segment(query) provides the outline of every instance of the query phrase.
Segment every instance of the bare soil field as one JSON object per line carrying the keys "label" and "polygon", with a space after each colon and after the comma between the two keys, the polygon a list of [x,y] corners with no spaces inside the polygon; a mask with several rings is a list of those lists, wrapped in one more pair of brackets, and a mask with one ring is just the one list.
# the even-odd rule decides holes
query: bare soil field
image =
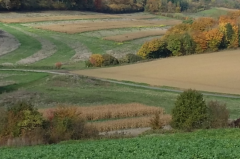
{"label": "bare soil field", "polygon": [[240,80],[239,71],[240,65],[239,61],[240,57],[240,50],[233,50],[231,51],[226,51],[211,53],[195,55],[178,57],[172,57],[153,61],[144,63],[139,63],[130,65],[108,68],[85,70],[73,71],[71,72],[76,73],[82,75],[95,77],[129,81],[144,83],[146,83],[157,86],[168,86],[175,87],[183,89],[188,89],[190,88],[199,90],[204,91],[235,94],[240,94]]}
{"label": "bare soil field", "polygon": [[179,20],[162,20],[158,21],[144,20],[134,20],[130,21],[114,21],[98,22],[78,23],[72,24],[58,25],[54,25],[40,26],[35,28],[41,29],[59,32],[67,33],[71,34],[84,32],[100,30],[107,29],[123,28],[134,27],[148,27],[160,25],[174,25],[179,24],[182,22]]}
{"label": "bare soil field", "polygon": [[141,38],[145,37],[154,36],[160,36],[165,34],[167,30],[168,29],[157,29],[159,30],[147,31],[142,31],[130,33],[128,33],[120,35],[106,37],[103,39],[108,40],[110,40],[118,42],[122,42],[132,40]]}

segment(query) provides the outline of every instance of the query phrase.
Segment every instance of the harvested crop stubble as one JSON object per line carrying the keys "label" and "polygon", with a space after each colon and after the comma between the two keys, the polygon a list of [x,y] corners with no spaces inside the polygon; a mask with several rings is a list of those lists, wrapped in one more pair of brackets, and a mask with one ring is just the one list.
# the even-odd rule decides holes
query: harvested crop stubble
{"label": "harvested crop stubble", "polygon": [[[158,113],[163,114],[164,112],[163,108],[147,106],[142,104],[134,103],[130,103],[132,104],[113,104],[100,106],[86,107],[75,107],[79,110],[78,111],[82,113],[81,116],[82,117],[87,120],[96,120],[105,119],[118,118],[135,117],[153,115],[154,113]],[[49,109],[40,109],[39,111],[46,117]],[[53,110],[55,109],[51,109],[49,110]]]}
{"label": "harvested crop stubble", "polygon": [[[144,117],[130,118],[115,120],[100,122],[87,123],[89,124],[87,125],[92,125],[92,126],[96,127],[99,132],[103,132],[117,130],[133,128],[140,128],[147,127],[151,127],[150,122],[150,120],[154,117],[152,116],[148,116]],[[166,125],[170,123],[171,119],[171,115],[162,115],[164,114],[160,115],[160,119],[163,123],[163,125]]]}
{"label": "harvested crop stubble", "polygon": [[110,40],[118,42],[130,41],[131,40],[147,37],[152,36],[160,36],[165,34],[167,30],[165,29],[160,29],[162,30],[148,31],[142,31],[130,33],[119,35],[106,37],[103,39],[108,40]]}
{"label": "harvested crop stubble", "polygon": [[7,23],[22,23],[33,22],[50,21],[68,20],[83,19],[97,19],[114,18],[120,18],[119,16],[111,15],[83,15],[79,16],[58,16],[42,17],[32,17],[26,18],[26,17],[7,19],[0,19],[0,22]]}
{"label": "harvested crop stubble", "polygon": [[[135,64],[116,67],[96,69],[75,71],[69,72],[86,76],[101,78],[130,81],[141,83],[145,83],[157,86],[168,86],[186,89],[190,88],[203,91],[225,93],[235,94],[240,95],[240,80],[239,71],[240,65],[239,61],[240,57],[240,50],[228,50],[209,54],[200,54],[189,56],[175,57],[162,59],[149,62]],[[159,72],[159,68],[162,68],[161,72]]]}
{"label": "harvested crop stubble", "polygon": [[24,33],[25,34],[29,36],[33,37],[38,40],[41,44],[42,45],[42,49],[37,52],[38,53],[33,53],[33,55],[22,59],[17,62],[17,64],[29,64],[34,63],[41,60],[46,58],[52,55],[57,51],[56,46],[46,39],[43,38],[35,34],[25,31],[20,28],[6,25],[8,27],[10,27]]}
{"label": "harvested crop stubble", "polygon": [[162,20],[158,21],[142,20],[134,20],[130,21],[116,21],[98,22],[79,23],[71,24],[59,25],[55,25],[39,26],[35,28],[42,29],[60,32],[67,33],[71,34],[84,32],[91,31],[101,30],[108,29],[124,28],[135,27],[148,27],[160,25],[174,25],[179,24],[182,22],[178,20]]}

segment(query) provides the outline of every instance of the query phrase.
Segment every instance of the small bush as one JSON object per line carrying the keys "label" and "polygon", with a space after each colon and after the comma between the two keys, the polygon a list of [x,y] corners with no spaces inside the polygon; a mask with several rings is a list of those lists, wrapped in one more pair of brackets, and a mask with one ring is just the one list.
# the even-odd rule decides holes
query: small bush
{"label": "small bush", "polygon": [[8,108],[4,122],[3,131],[1,132],[1,136],[12,137],[18,137],[22,136],[23,133],[34,129],[37,128],[41,128],[43,124],[43,116],[34,108],[32,104],[22,101],[24,102],[19,102],[14,105],[13,106]]}
{"label": "small bush", "polygon": [[62,63],[61,62],[57,62],[55,65],[56,68],[59,69],[62,67]]}
{"label": "small bush", "polygon": [[150,123],[151,127],[153,130],[158,129],[162,129],[164,125],[164,123],[161,119],[161,117],[162,113],[155,113],[154,117],[151,119],[150,118]]}
{"label": "small bush", "polygon": [[[58,106],[56,110],[52,110],[48,117],[49,117],[47,127],[47,139],[48,143],[55,143],[66,140],[75,140],[83,138],[92,137],[98,136],[98,132],[92,128],[86,127],[86,125],[85,121],[81,118],[80,114],[75,107],[70,107]],[[88,133],[88,135],[85,134]]]}
{"label": "small bush", "polygon": [[121,64],[127,64],[128,62],[128,58],[126,56],[122,56],[124,57],[118,59],[120,65]]}
{"label": "small bush", "polygon": [[208,119],[208,109],[203,98],[202,94],[194,90],[189,90],[185,91],[178,97],[176,103],[175,101],[175,106],[172,111],[172,127],[179,129],[187,130],[189,131],[193,129],[197,129],[206,127]]}
{"label": "small bush", "polygon": [[102,56],[104,60],[102,65],[104,66],[115,65],[119,64],[119,62],[116,58],[111,55],[107,54],[103,54]]}
{"label": "small bush", "polygon": [[209,112],[210,128],[223,128],[228,126],[229,112],[226,107],[226,104],[221,104],[217,101],[210,101],[208,104]]}
{"label": "small bush", "polygon": [[127,53],[126,58],[128,61],[128,63],[134,63],[142,60],[143,59],[139,56],[134,54],[128,54]]}
{"label": "small bush", "polygon": [[85,62],[85,67],[90,68],[88,67],[93,67],[92,63],[88,60],[86,61]]}
{"label": "small bush", "polygon": [[103,64],[104,60],[102,55],[98,54],[92,54],[89,59],[90,63],[95,67],[101,67]]}

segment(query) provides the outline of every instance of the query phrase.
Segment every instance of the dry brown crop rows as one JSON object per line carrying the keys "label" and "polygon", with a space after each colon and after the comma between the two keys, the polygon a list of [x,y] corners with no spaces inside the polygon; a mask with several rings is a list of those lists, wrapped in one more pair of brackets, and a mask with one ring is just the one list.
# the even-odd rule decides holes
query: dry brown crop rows
{"label": "dry brown crop rows", "polygon": [[[164,110],[162,108],[156,107],[147,106],[142,104],[134,103],[130,103],[132,104],[113,104],[100,106],[84,107],[76,107],[79,113],[81,113],[81,117],[87,120],[92,120],[109,119],[118,118],[135,117],[152,115],[155,113],[159,113],[163,114]],[[44,115],[45,118],[47,116],[48,110],[54,110],[54,108],[50,109],[42,109],[38,110]]]}
{"label": "dry brown crop rows", "polygon": [[177,20],[163,20],[159,21],[141,20],[128,20],[124,21],[112,21],[100,22],[96,22],[78,23],[70,24],[58,25],[60,24],[55,25],[39,26],[35,28],[42,29],[66,33],[70,33],[71,34],[84,32],[91,31],[109,29],[123,28],[136,27],[148,27],[160,25],[175,25],[181,23],[181,21]]}
{"label": "dry brown crop rows", "polygon": [[160,36],[165,34],[166,32],[166,31],[164,28],[163,30],[149,31],[142,31],[130,33],[119,35],[106,37],[103,39],[108,40],[110,40],[118,42],[130,41],[131,40],[147,37],[152,36]]}
{"label": "dry brown crop rows", "polygon": [[[136,128],[151,127],[150,122],[150,120],[154,117],[152,116],[147,116],[145,117],[130,118],[115,120],[106,121],[102,122],[97,122],[89,123],[89,125],[91,125],[97,128],[97,130],[101,132],[110,131],[119,130],[123,129]],[[171,116],[169,115],[161,115],[160,118],[164,125],[169,124],[169,123],[171,120]]]}

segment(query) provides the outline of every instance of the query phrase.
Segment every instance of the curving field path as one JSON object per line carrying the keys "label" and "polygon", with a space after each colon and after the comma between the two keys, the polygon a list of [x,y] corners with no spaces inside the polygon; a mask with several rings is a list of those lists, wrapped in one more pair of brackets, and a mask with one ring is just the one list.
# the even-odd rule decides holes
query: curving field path
{"label": "curving field path", "polygon": [[52,55],[57,51],[57,47],[52,43],[48,40],[41,37],[33,33],[25,31],[20,28],[11,26],[7,26],[22,32],[27,35],[33,37],[41,43],[42,47],[42,49],[30,56],[22,59],[15,63],[20,64],[29,64],[34,63],[41,60],[46,58]]}
{"label": "curving field path", "polygon": [[17,39],[12,35],[7,32],[6,32],[2,30],[0,30],[0,56],[4,55],[5,54],[9,53],[15,50],[21,45]]}
{"label": "curving field path", "polygon": [[239,64],[240,56],[240,50],[229,51],[217,52],[209,54],[203,54],[162,59],[149,62],[123,66],[108,68],[94,69],[86,70],[72,71],[72,73],[88,76],[96,77],[101,78],[105,78],[138,82],[143,83],[147,83],[152,85],[161,86],[168,86],[175,87],[183,89],[190,89],[188,88],[196,89],[202,91],[216,92],[223,93],[236,94],[240,94],[240,62]]}

